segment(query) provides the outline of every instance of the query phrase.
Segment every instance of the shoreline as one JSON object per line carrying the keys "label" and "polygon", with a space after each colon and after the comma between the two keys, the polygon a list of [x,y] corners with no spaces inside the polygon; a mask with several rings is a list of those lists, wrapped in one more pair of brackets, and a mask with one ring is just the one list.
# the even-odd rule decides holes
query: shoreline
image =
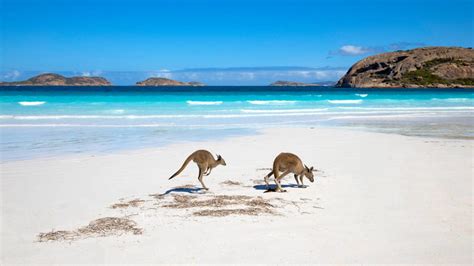
{"label": "shoreline", "polygon": [[[220,141],[229,141],[230,139],[237,138],[262,135],[265,132],[273,129],[304,130],[336,130],[373,133],[374,134],[382,134],[395,135],[413,138],[422,138],[435,140],[456,141],[470,141],[474,140],[474,137],[454,136],[442,136],[404,133],[399,131],[385,131],[379,127],[371,126],[337,125],[316,125],[312,126],[292,125],[276,125],[272,127],[268,126],[260,128],[235,128],[230,130],[244,130],[249,132],[231,134],[219,138]],[[94,157],[133,154],[137,153],[154,151],[175,145],[182,145],[196,143],[196,140],[174,140],[152,147],[130,147],[105,151],[89,151],[73,153],[75,152],[66,152],[49,156],[42,156],[19,159],[0,160],[0,165],[19,162],[25,162],[38,160],[42,161],[46,161],[66,159],[82,159]],[[213,136],[211,136],[199,142],[205,143],[212,141]],[[397,130],[401,130],[403,128],[397,128]]]}
{"label": "shoreline", "polygon": [[[261,129],[256,135],[234,137],[213,141],[176,143],[162,147],[112,154],[2,163],[2,238],[1,261],[8,265],[19,263],[218,263],[375,263],[470,263],[472,246],[472,141],[439,139],[331,128],[286,128]],[[287,185],[288,193],[262,193],[263,177],[271,166],[274,157],[282,150],[297,153],[304,163],[319,169],[314,184],[305,179],[306,189],[292,187],[295,182],[291,175],[284,178],[282,184]],[[92,237],[70,241],[36,242],[38,234],[59,230],[76,230],[101,217],[129,217],[144,233],[137,235],[126,233],[104,237]],[[176,195],[189,196],[189,200],[218,199],[223,196],[254,200],[260,197],[274,213],[244,213],[225,216],[196,216],[228,208],[242,210],[247,202],[238,202],[228,207],[209,206],[185,208],[172,208]],[[225,157],[226,167],[217,167],[204,181],[211,190],[203,194],[196,178],[196,167],[192,163],[179,177],[168,181],[168,177],[178,168],[189,153],[202,147]],[[135,207],[111,208],[115,204],[125,204],[136,199],[144,202]],[[280,243],[290,252],[276,253],[272,243]],[[151,196],[166,193],[162,198]]]}

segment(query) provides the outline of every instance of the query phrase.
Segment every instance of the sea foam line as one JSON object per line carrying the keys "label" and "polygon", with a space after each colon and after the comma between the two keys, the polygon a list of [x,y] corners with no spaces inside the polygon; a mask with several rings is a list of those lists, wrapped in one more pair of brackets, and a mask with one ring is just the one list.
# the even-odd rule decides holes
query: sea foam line
{"label": "sea foam line", "polygon": [[368,94],[354,94],[357,96],[364,98],[368,96]]}
{"label": "sea foam line", "polygon": [[355,100],[328,100],[329,103],[334,104],[358,104],[362,103],[363,100],[359,99]]}
{"label": "sea foam line", "polygon": [[106,120],[121,119],[128,119],[132,120],[143,119],[162,119],[185,118],[235,118],[258,117],[287,116],[329,115],[348,114],[360,115],[361,114],[412,113],[467,113],[472,114],[473,107],[461,109],[452,107],[452,109],[443,108],[437,109],[414,109],[392,108],[382,108],[378,109],[364,108],[344,108],[345,111],[328,111],[331,109],[300,109],[278,110],[256,110],[240,109],[241,113],[219,114],[205,114],[183,115],[0,115],[0,119],[5,120],[11,119],[16,120],[51,120],[72,119],[76,120],[91,119],[102,119]]}
{"label": "sea foam line", "polygon": [[282,100],[249,100],[248,103],[255,105],[278,105],[293,104],[297,102],[298,101]]}
{"label": "sea foam line", "polygon": [[174,127],[177,125],[171,124],[144,124],[122,125],[109,125],[87,124],[53,124],[50,123],[46,124],[0,124],[0,128],[3,127],[7,128],[10,127],[78,127],[99,128],[126,128],[147,127]]}
{"label": "sea foam line", "polygon": [[325,108],[310,108],[306,109],[280,109],[266,110],[262,110],[244,109],[240,109],[240,112],[243,113],[290,113],[309,112],[317,112],[326,111],[329,109]]}
{"label": "sea foam line", "polygon": [[474,110],[474,107],[470,106],[457,106],[453,107],[337,107],[338,109],[349,110],[372,110],[383,111],[402,110],[410,111],[427,110]]}
{"label": "sea foam line", "polygon": [[266,113],[244,114],[211,114],[189,115],[123,115],[125,116],[113,115],[108,116],[100,115],[40,115],[36,116],[32,115],[27,116],[19,115],[0,115],[0,119],[28,120],[51,120],[72,119],[76,119],[80,120],[85,119],[128,119],[132,120],[139,119],[148,119],[171,118],[235,118],[258,117],[287,116],[299,116],[316,115],[320,113],[316,112],[296,112],[294,113]]}
{"label": "sea foam line", "polygon": [[474,98],[431,98],[431,100],[447,101],[450,102],[459,102],[474,101]]}
{"label": "sea foam line", "polygon": [[224,102],[220,101],[192,101],[188,100],[190,101],[186,101],[188,105],[220,105]]}
{"label": "sea foam line", "polygon": [[21,101],[17,103],[23,106],[37,106],[42,105],[46,103],[45,101]]}

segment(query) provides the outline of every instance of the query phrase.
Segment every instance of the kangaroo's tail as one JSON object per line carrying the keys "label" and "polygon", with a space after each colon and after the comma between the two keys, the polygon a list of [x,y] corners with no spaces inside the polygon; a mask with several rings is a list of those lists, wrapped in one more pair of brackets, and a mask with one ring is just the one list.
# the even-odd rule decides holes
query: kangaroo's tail
{"label": "kangaroo's tail", "polygon": [[185,168],[193,158],[192,159],[193,155],[190,155],[184,162],[180,169],[169,178],[169,180],[180,174]]}

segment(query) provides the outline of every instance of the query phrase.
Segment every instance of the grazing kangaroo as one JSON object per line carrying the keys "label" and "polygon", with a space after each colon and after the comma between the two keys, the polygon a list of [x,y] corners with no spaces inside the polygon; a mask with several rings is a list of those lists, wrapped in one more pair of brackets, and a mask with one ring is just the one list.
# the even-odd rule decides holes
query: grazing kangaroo
{"label": "grazing kangaroo", "polygon": [[224,159],[219,155],[217,155],[217,160],[215,160],[210,152],[206,150],[198,150],[189,155],[179,170],[169,178],[169,180],[180,174],[183,171],[190,161],[194,161],[198,165],[199,169],[199,173],[198,180],[202,185],[204,189],[208,190],[208,189],[203,182],[203,176],[207,176],[211,173],[212,169],[219,165],[226,165]]}
{"label": "grazing kangaroo", "polygon": [[[264,180],[267,186],[269,187],[268,178],[273,175],[275,176],[275,182],[277,186],[275,191],[280,192],[286,192],[282,188],[280,182],[282,178],[292,172],[299,187],[304,187],[303,180],[303,176],[305,176],[312,182],[314,182],[313,167],[310,168],[303,164],[300,158],[294,154],[290,153],[280,153],[275,159],[273,164],[273,168],[271,172],[265,176]],[[279,172],[283,172],[281,176]]]}

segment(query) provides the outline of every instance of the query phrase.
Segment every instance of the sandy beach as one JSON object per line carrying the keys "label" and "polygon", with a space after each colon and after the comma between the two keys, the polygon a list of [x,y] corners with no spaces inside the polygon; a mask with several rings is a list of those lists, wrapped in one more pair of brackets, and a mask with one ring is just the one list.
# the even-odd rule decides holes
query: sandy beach
{"label": "sandy beach", "polygon": [[[469,140],[441,139],[366,132],[339,128],[291,128],[261,129],[257,135],[229,138],[217,141],[184,142],[163,147],[104,155],[84,155],[10,162],[1,164],[1,265],[30,264],[168,263],[377,263],[472,264],[472,232],[473,142]],[[297,188],[293,176],[287,176],[282,182],[286,187],[287,193],[264,193],[263,179],[277,154],[283,151],[297,153],[306,165],[318,168],[314,184],[305,179],[306,188]],[[228,166],[218,166],[204,181],[210,190],[206,192],[199,189],[196,164],[192,164],[178,177],[168,180],[192,151],[203,148],[222,155]],[[131,230],[92,232],[85,230],[91,221],[106,217],[118,217],[130,222]],[[47,241],[38,237],[40,233],[53,232],[66,229],[68,239]]]}

